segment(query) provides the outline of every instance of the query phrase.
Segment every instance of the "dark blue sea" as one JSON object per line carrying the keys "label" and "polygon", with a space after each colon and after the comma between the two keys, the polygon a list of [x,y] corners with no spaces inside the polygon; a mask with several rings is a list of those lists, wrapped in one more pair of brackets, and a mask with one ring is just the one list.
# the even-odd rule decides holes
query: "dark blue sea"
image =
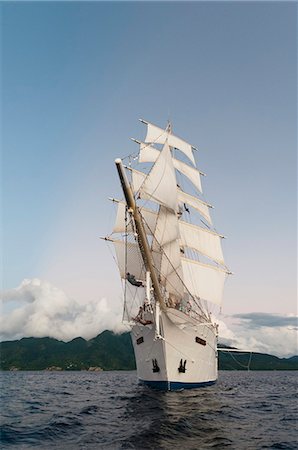
{"label": "dark blue sea", "polygon": [[233,449],[237,450],[260,449],[298,449],[297,438],[297,372],[220,372],[218,383],[214,386],[199,389],[170,392],[154,391],[147,387],[138,385],[135,372],[1,372],[1,449],[8,449],[148,449]]}

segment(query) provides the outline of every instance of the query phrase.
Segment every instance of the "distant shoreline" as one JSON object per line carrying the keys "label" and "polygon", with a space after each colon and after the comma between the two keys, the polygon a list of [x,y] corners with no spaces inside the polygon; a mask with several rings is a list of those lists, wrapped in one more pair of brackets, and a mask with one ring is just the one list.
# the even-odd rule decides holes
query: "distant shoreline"
{"label": "distant shoreline", "polygon": [[[83,371],[96,372],[122,370],[120,371],[135,370],[135,362],[130,333],[116,334],[110,331],[104,331],[96,337],[88,341],[82,338],[76,338],[69,342],[60,341],[49,337],[41,338],[23,338],[17,341],[6,341],[0,343],[0,352],[1,358],[0,371],[35,371],[56,372],[61,371],[66,372]],[[271,355],[259,353],[243,353],[218,351],[218,358],[219,370],[226,371],[273,371],[298,370],[298,356],[287,358],[281,358]]]}

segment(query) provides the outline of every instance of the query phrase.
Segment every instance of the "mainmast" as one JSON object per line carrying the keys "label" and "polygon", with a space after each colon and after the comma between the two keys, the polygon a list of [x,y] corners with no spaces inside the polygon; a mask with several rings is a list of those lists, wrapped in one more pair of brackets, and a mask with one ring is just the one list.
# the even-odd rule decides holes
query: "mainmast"
{"label": "mainmast", "polygon": [[156,298],[160,305],[161,309],[165,310],[166,306],[160,290],[159,282],[157,276],[156,272],[154,268],[151,254],[149,246],[141,217],[136,204],[133,194],[132,190],[127,179],[126,174],[123,167],[121,159],[117,158],[115,162],[126,201],[129,210],[133,215],[136,227],[138,238],[140,245],[140,249],[141,253],[146,269],[146,270],[150,272],[152,282]]}

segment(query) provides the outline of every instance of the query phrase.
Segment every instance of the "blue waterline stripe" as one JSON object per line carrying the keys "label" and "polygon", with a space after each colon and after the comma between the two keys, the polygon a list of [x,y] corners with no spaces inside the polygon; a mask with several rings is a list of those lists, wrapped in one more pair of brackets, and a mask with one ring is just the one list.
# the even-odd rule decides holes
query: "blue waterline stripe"
{"label": "blue waterline stripe", "polygon": [[139,382],[144,384],[150,387],[161,390],[172,390],[191,389],[205,387],[213,385],[217,382],[215,381],[217,380],[204,382],[194,383],[177,382],[169,381],[155,381],[141,380],[140,378]]}

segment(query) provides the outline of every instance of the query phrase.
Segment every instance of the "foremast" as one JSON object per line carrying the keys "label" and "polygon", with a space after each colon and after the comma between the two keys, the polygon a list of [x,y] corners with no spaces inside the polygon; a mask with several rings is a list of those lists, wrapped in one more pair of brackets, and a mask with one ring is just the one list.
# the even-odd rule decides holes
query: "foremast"
{"label": "foremast", "polygon": [[160,288],[158,279],[153,263],[149,245],[144,227],[141,216],[139,213],[134,197],[133,192],[128,181],[121,159],[117,158],[115,162],[119,177],[120,181],[127,205],[129,211],[133,217],[136,229],[139,246],[140,250],[146,270],[150,273],[152,283],[154,290],[155,298],[159,303],[162,310],[166,310],[166,305],[163,298]]}

